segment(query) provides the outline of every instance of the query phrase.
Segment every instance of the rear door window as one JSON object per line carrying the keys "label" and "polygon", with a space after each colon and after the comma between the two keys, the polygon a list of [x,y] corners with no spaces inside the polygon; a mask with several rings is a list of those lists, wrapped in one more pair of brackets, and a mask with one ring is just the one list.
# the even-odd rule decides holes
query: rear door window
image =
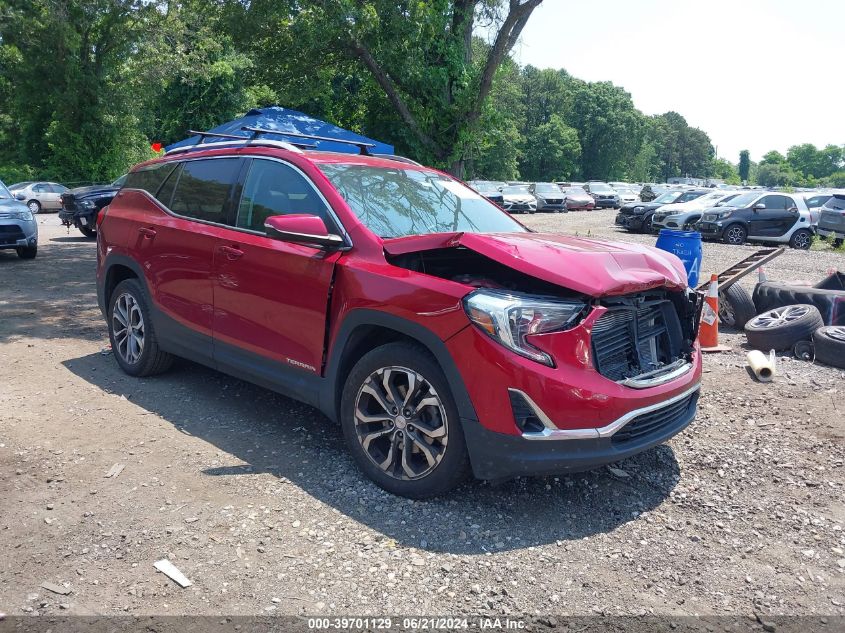
{"label": "rear door window", "polygon": [[237,180],[242,160],[238,158],[223,158],[219,159],[203,159],[187,161],[183,164],[176,188],[169,208],[176,214],[205,221],[223,224],[231,223],[227,212],[232,188]]}
{"label": "rear door window", "polygon": [[332,227],[332,222],[326,205],[313,186],[301,173],[289,165],[277,161],[261,159],[253,159],[246,179],[238,208],[236,227],[265,233],[264,224],[267,218],[275,215],[298,214],[307,214],[316,215],[322,218],[327,227]]}

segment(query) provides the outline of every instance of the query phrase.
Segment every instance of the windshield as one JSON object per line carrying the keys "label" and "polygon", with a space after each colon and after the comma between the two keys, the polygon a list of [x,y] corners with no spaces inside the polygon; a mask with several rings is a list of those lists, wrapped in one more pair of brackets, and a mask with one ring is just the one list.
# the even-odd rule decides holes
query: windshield
{"label": "windshield", "polygon": [[750,192],[739,195],[724,205],[732,207],[741,208],[749,206],[761,195],[757,192]]}
{"label": "windshield", "polygon": [[691,192],[685,192],[679,197],[678,202],[681,203],[697,199],[703,196],[702,192],[697,192],[693,191]]}
{"label": "windshield", "polygon": [[719,201],[715,206],[730,206],[732,200],[733,200],[741,194],[730,194]]}
{"label": "windshield", "polygon": [[529,194],[527,186],[521,185],[516,185],[512,186],[507,186],[502,189],[502,193],[509,194]]}
{"label": "windshield", "polygon": [[25,188],[34,183],[31,181],[24,181],[26,182],[22,182],[16,183],[8,187],[9,192],[10,191],[14,191],[16,190]]}
{"label": "windshield", "polygon": [[658,204],[668,204],[673,203],[681,196],[681,192],[677,191],[663,193],[653,201]]}
{"label": "windshield", "polygon": [[126,179],[126,175],[124,175],[119,178],[112,183],[111,182],[111,186],[118,187],[122,187]]}
{"label": "windshield", "polygon": [[9,190],[1,180],[0,183],[0,199],[11,198],[13,197],[10,191]]}
{"label": "windshield", "polygon": [[482,192],[493,193],[498,192],[498,188],[492,183],[486,182],[477,182],[475,183],[471,183],[477,191]]}
{"label": "windshield", "polygon": [[524,228],[493,204],[459,182],[438,173],[416,169],[386,168],[363,165],[323,164],[320,168],[361,221],[373,232],[383,238],[458,231],[485,233],[490,232],[525,232]]}
{"label": "windshield", "polygon": [[603,193],[607,192],[611,192],[614,190],[606,184],[602,183],[589,183],[590,191]]}
{"label": "windshield", "polygon": [[579,187],[570,187],[565,189],[565,193],[575,195],[588,195],[586,191],[583,188]]}
{"label": "windshield", "polygon": [[545,183],[539,183],[535,185],[535,190],[540,193],[560,193],[561,189],[557,185]]}

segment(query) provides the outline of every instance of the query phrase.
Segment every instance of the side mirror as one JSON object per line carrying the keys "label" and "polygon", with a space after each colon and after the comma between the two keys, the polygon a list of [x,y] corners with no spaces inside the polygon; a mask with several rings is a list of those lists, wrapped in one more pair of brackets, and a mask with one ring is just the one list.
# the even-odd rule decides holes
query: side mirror
{"label": "side mirror", "polygon": [[758,203],[753,206],[753,210],[756,211],[767,208],[765,207],[767,206],[763,203]]}
{"label": "side mirror", "polygon": [[26,196],[23,192],[19,192],[15,194],[15,198],[20,201],[24,201],[26,200]]}
{"label": "side mirror", "polygon": [[324,222],[319,216],[307,214],[274,215],[266,219],[264,226],[268,236],[281,241],[303,244],[329,250],[336,250],[345,247],[345,242],[342,236],[329,234]]}

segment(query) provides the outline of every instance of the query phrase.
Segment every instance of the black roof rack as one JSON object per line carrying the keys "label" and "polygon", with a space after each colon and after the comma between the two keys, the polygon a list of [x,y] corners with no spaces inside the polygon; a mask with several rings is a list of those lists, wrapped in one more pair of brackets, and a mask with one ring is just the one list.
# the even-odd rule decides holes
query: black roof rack
{"label": "black roof rack", "polygon": [[262,134],[274,134],[282,136],[337,143],[357,146],[362,155],[370,155],[369,149],[377,146],[373,143],[335,138],[277,130],[245,126],[240,129],[253,133],[252,138],[256,138]]}
{"label": "black roof rack", "polygon": [[[245,142],[256,139],[259,135],[255,134],[248,137],[238,135],[205,131],[188,130],[188,134],[199,136],[200,139],[197,145],[203,144],[206,138],[219,138],[243,141]],[[292,142],[290,144],[303,149],[315,149],[316,145],[312,144]]]}

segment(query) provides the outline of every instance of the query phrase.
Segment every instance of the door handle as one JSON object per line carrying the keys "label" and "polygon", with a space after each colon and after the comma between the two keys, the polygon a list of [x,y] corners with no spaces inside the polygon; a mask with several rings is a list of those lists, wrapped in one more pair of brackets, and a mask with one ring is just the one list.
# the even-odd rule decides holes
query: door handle
{"label": "door handle", "polygon": [[236,247],[226,246],[219,247],[219,251],[225,254],[229,260],[236,260],[243,256],[244,252]]}
{"label": "door handle", "polygon": [[138,229],[138,232],[148,239],[153,239],[156,235],[156,231],[151,228],[142,227]]}

